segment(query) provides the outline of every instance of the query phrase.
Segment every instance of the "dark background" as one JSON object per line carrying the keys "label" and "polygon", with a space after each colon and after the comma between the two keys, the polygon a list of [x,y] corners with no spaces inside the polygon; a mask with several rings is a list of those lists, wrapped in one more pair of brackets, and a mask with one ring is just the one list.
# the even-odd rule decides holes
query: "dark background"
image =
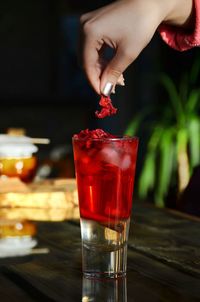
{"label": "dark background", "polygon": [[[21,0],[1,1],[0,12],[0,133],[5,133],[9,127],[25,128],[28,136],[37,137],[48,137],[51,141],[50,146],[41,146],[39,154],[41,158],[46,160],[54,149],[64,146],[65,152],[71,157],[71,136],[82,129],[99,127],[117,134],[123,134],[133,115],[149,105],[158,106],[163,106],[163,96],[158,85],[158,79],[161,71],[167,72],[177,80],[181,72],[188,69],[197,50],[180,53],[168,47],[161,39],[157,32],[153,39],[140,56],[125,73],[126,87],[117,89],[117,93],[113,98],[113,103],[119,110],[118,115],[112,118],[108,118],[103,121],[97,121],[94,116],[94,112],[97,108],[99,99],[89,86],[82,71],[77,62],[77,44],[79,28],[79,16],[84,12],[95,9],[111,1],[85,1],[77,0],[73,1]],[[142,151],[140,153],[139,163],[142,159]],[[141,151],[143,143],[141,139]],[[73,174],[72,170],[69,175]]]}

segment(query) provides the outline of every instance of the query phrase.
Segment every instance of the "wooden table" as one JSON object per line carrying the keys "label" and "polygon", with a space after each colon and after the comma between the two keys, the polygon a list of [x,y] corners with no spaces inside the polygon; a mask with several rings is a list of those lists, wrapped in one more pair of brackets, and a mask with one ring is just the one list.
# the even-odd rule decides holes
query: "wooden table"
{"label": "wooden table", "polygon": [[[81,244],[79,223],[75,221],[53,222],[38,222],[38,240],[40,248],[48,248],[50,252],[44,255],[33,255],[24,257],[0,259],[0,302],[57,301],[75,302],[80,301],[86,302],[97,301],[105,302],[110,301],[151,302],[164,301],[189,302],[200,301],[200,221],[174,213],[135,203],[134,207],[129,240],[128,257],[128,269],[126,281],[89,281],[82,279],[81,266]],[[108,297],[113,290],[117,300],[112,300]],[[86,297],[91,294],[91,299]]]}

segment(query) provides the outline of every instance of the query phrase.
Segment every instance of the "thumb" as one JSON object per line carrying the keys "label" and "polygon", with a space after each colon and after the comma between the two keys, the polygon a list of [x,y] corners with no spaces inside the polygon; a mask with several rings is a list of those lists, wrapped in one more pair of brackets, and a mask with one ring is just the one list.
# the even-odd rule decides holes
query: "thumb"
{"label": "thumb", "polygon": [[135,58],[133,54],[132,54],[127,50],[123,48],[118,48],[114,56],[109,63],[108,63],[101,76],[100,86],[100,90],[103,95],[108,96],[109,96],[112,91],[117,83],[120,77],[126,68],[133,62]]}

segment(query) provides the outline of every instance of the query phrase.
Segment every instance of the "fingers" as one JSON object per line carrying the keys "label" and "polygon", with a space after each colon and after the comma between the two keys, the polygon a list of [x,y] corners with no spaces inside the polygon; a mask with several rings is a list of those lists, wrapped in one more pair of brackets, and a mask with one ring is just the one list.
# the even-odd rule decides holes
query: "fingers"
{"label": "fingers", "polygon": [[119,81],[123,87],[124,85],[124,81],[122,77],[122,75],[126,68],[133,62],[136,57],[136,56],[133,55],[133,53],[124,47],[119,47],[116,52],[116,53],[112,59],[108,64],[104,70],[101,77],[100,90],[101,93],[107,96],[115,89],[115,85],[119,83]]}
{"label": "fingers", "polygon": [[125,86],[124,80],[123,73],[126,68],[131,64],[134,59],[134,57],[128,54],[119,48],[115,55],[110,62],[106,62],[102,60],[101,56],[99,54],[99,44],[94,40],[93,40],[91,36],[87,37],[87,41],[84,42],[83,57],[83,67],[85,71],[87,77],[91,85],[98,94],[110,95],[111,92],[115,92],[115,86],[118,85]]}
{"label": "fingers", "polygon": [[[101,78],[101,75],[105,69],[109,62],[109,61],[104,59],[103,56],[103,51],[101,51],[102,49],[99,52],[99,71],[100,69],[99,73]],[[116,85],[123,86],[125,86],[125,82],[123,74],[121,74],[116,83]],[[115,86],[114,84],[112,91],[112,93],[115,93]]]}
{"label": "fingers", "polygon": [[88,25],[87,21],[86,23],[82,25],[81,40],[80,47],[82,48],[81,50],[82,58],[81,56],[82,66],[89,81],[89,82],[94,89],[99,95],[100,93],[100,76],[102,72],[102,69],[101,64],[99,58],[99,50],[101,46],[96,37],[96,33],[92,31],[92,27]]}
{"label": "fingers", "polygon": [[87,41],[84,46],[83,53],[83,67],[85,71],[87,77],[91,85],[98,94],[100,94],[100,81],[101,67],[99,61],[99,57],[98,52],[95,46],[94,44],[93,46],[93,41]]}
{"label": "fingers", "polygon": [[[81,54],[82,52],[82,57],[83,67],[87,77],[91,85],[98,94],[110,95],[111,92],[115,92],[115,86],[120,85],[124,86],[123,71],[134,61],[134,57],[130,51],[130,39],[127,41],[123,41],[116,35],[116,31],[112,32],[111,37],[106,36],[107,32],[104,27],[101,23],[97,22],[97,18],[94,18],[93,13],[89,13],[82,16],[80,20],[82,27],[82,37],[83,39],[82,44],[83,48]],[[104,60],[104,49],[106,45],[113,48],[116,48],[116,52],[113,58],[108,62]],[[98,17],[99,14],[104,12],[98,12]],[[105,17],[106,21],[106,25],[108,22]]]}

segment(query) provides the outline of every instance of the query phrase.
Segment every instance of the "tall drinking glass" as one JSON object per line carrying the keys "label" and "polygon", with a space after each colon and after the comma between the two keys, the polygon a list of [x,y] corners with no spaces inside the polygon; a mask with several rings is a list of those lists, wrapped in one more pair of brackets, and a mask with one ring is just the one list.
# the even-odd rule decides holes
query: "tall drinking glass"
{"label": "tall drinking glass", "polygon": [[93,277],[100,278],[102,277],[115,278],[126,275],[127,251],[127,244],[132,203],[132,197],[138,145],[138,139],[134,137],[132,138],[128,137],[84,139],[75,137],[73,140],[73,146],[79,202],[82,244],[82,255],[83,273],[85,277]]}

